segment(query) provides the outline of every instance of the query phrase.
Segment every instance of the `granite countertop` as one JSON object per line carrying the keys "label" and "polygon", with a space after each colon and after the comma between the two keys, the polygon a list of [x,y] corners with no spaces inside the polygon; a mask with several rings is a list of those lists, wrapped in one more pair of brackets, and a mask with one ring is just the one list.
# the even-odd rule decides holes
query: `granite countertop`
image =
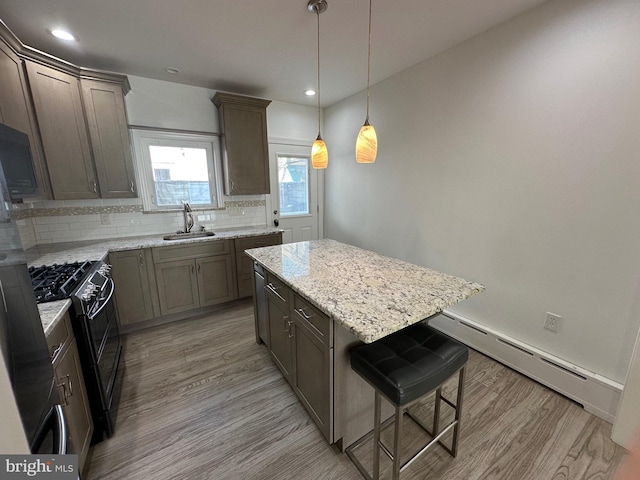
{"label": "granite countertop", "polygon": [[104,260],[111,251],[123,251],[144,248],[181,245],[230,239],[276,233],[283,230],[270,227],[251,227],[231,230],[216,230],[215,236],[174,240],[168,241],[163,239],[163,234],[158,234],[142,236],[117,238],[100,241],[64,242],[64,243],[39,245],[25,250],[28,266],[35,266],[57,264],[68,262]]}
{"label": "granite countertop", "polygon": [[71,304],[71,300],[69,299],[62,300],[38,304],[38,308],[40,313],[41,322],[44,330],[45,336],[48,336],[58,323],[64,316]]}
{"label": "granite countertop", "polygon": [[333,319],[366,343],[372,342],[437,313],[484,290],[483,285],[422,267],[328,239],[324,239],[246,250],[248,255]]}
{"label": "granite countertop", "polygon": [[[118,238],[99,241],[68,242],[56,244],[39,245],[25,251],[28,266],[35,266],[57,264],[68,262],[104,260],[111,251],[124,251],[134,249],[197,243],[212,241],[238,238],[276,233],[283,230],[269,227],[252,227],[216,231],[215,236],[165,241],[162,234],[133,237]],[[48,335],[70,307],[71,301],[67,299],[57,301],[38,304],[42,324],[46,335]]]}

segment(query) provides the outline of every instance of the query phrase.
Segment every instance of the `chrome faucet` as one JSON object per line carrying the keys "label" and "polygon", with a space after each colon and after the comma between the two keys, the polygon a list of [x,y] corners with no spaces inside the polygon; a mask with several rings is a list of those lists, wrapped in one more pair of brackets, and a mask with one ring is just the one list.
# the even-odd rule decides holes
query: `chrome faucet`
{"label": "chrome faucet", "polygon": [[184,229],[184,233],[189,233],[194,225],[193,217],[191,213],[192,211],[189,203],[185,201],[183,204],[183,209]]}

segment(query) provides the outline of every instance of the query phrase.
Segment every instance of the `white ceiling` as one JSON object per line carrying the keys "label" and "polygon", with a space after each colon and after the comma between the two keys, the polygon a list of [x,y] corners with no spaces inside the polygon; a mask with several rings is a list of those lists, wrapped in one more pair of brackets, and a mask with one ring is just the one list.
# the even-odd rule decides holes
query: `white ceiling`
{"label": "white ceiling", "polygon": [[[303,96],[303,90],[316,85],[316,16],[307,10],[307,0],[1,0],[0,17],[23,43],[84,67],[95,68],[302,104],[313,105],[317,100]],[[373,7],[371,78],[376,83],[547,0],[374,0]],[[368,0],[328,0],[328,10],[320,16],[322,104],[327,106],[364,89],[366,84]],[[75,45],[60,41],[48,34],[47,29],[66,27],[80,39]],[[180,75],[172,75],[164,71],[165,66],[181,69]]]}

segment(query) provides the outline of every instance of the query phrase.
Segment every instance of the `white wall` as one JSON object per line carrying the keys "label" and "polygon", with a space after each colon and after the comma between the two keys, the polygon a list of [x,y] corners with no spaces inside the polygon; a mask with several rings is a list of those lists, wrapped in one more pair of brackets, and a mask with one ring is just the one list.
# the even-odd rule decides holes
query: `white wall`
{"label": "white wall", "polygon": [[[371,92],[371,122],[377,129],[379,144],[378,161],[372,165],[356,165],[354,159],[354,142],[366,111],[362,93],[325,110],[325,135],[331,159],[326,174],[325,235],[486,284],[486,292],[455,307],[453,311],[498,331],[613,380],[623,383],[640,319],[640,142],[640,3],[636,0],[553,0],[372,87]],[[541,328],[547,311],[563,316],[560,332],[555,334]]]}
{"label": "white wall", "polygon": [[[211,132],[220,133],[216,106],[210,100],[217,91],[208,89],[128,75],[132,90],[125,98],[129,123],[135,125]],[[279,101],[273,101],[267,108],[268,138],[282,138],[313,142],[317,133],[317,115],[315,107],[298,105]]]}

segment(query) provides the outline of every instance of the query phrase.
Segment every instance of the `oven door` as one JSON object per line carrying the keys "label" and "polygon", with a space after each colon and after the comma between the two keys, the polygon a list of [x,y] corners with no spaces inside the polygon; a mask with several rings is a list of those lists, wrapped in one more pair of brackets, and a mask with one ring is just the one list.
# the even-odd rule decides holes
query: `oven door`
{"label": "oven door", "polygon": [[117,370],[118,353],[120,349],[120,342],[117,316],[113,296],[114,286],[113,281],[109,278],[96,301],[88,310],[85,320],[93,351],[93,366],[99,380],[101,399],[103,409],[109,409],[113,378]]}

